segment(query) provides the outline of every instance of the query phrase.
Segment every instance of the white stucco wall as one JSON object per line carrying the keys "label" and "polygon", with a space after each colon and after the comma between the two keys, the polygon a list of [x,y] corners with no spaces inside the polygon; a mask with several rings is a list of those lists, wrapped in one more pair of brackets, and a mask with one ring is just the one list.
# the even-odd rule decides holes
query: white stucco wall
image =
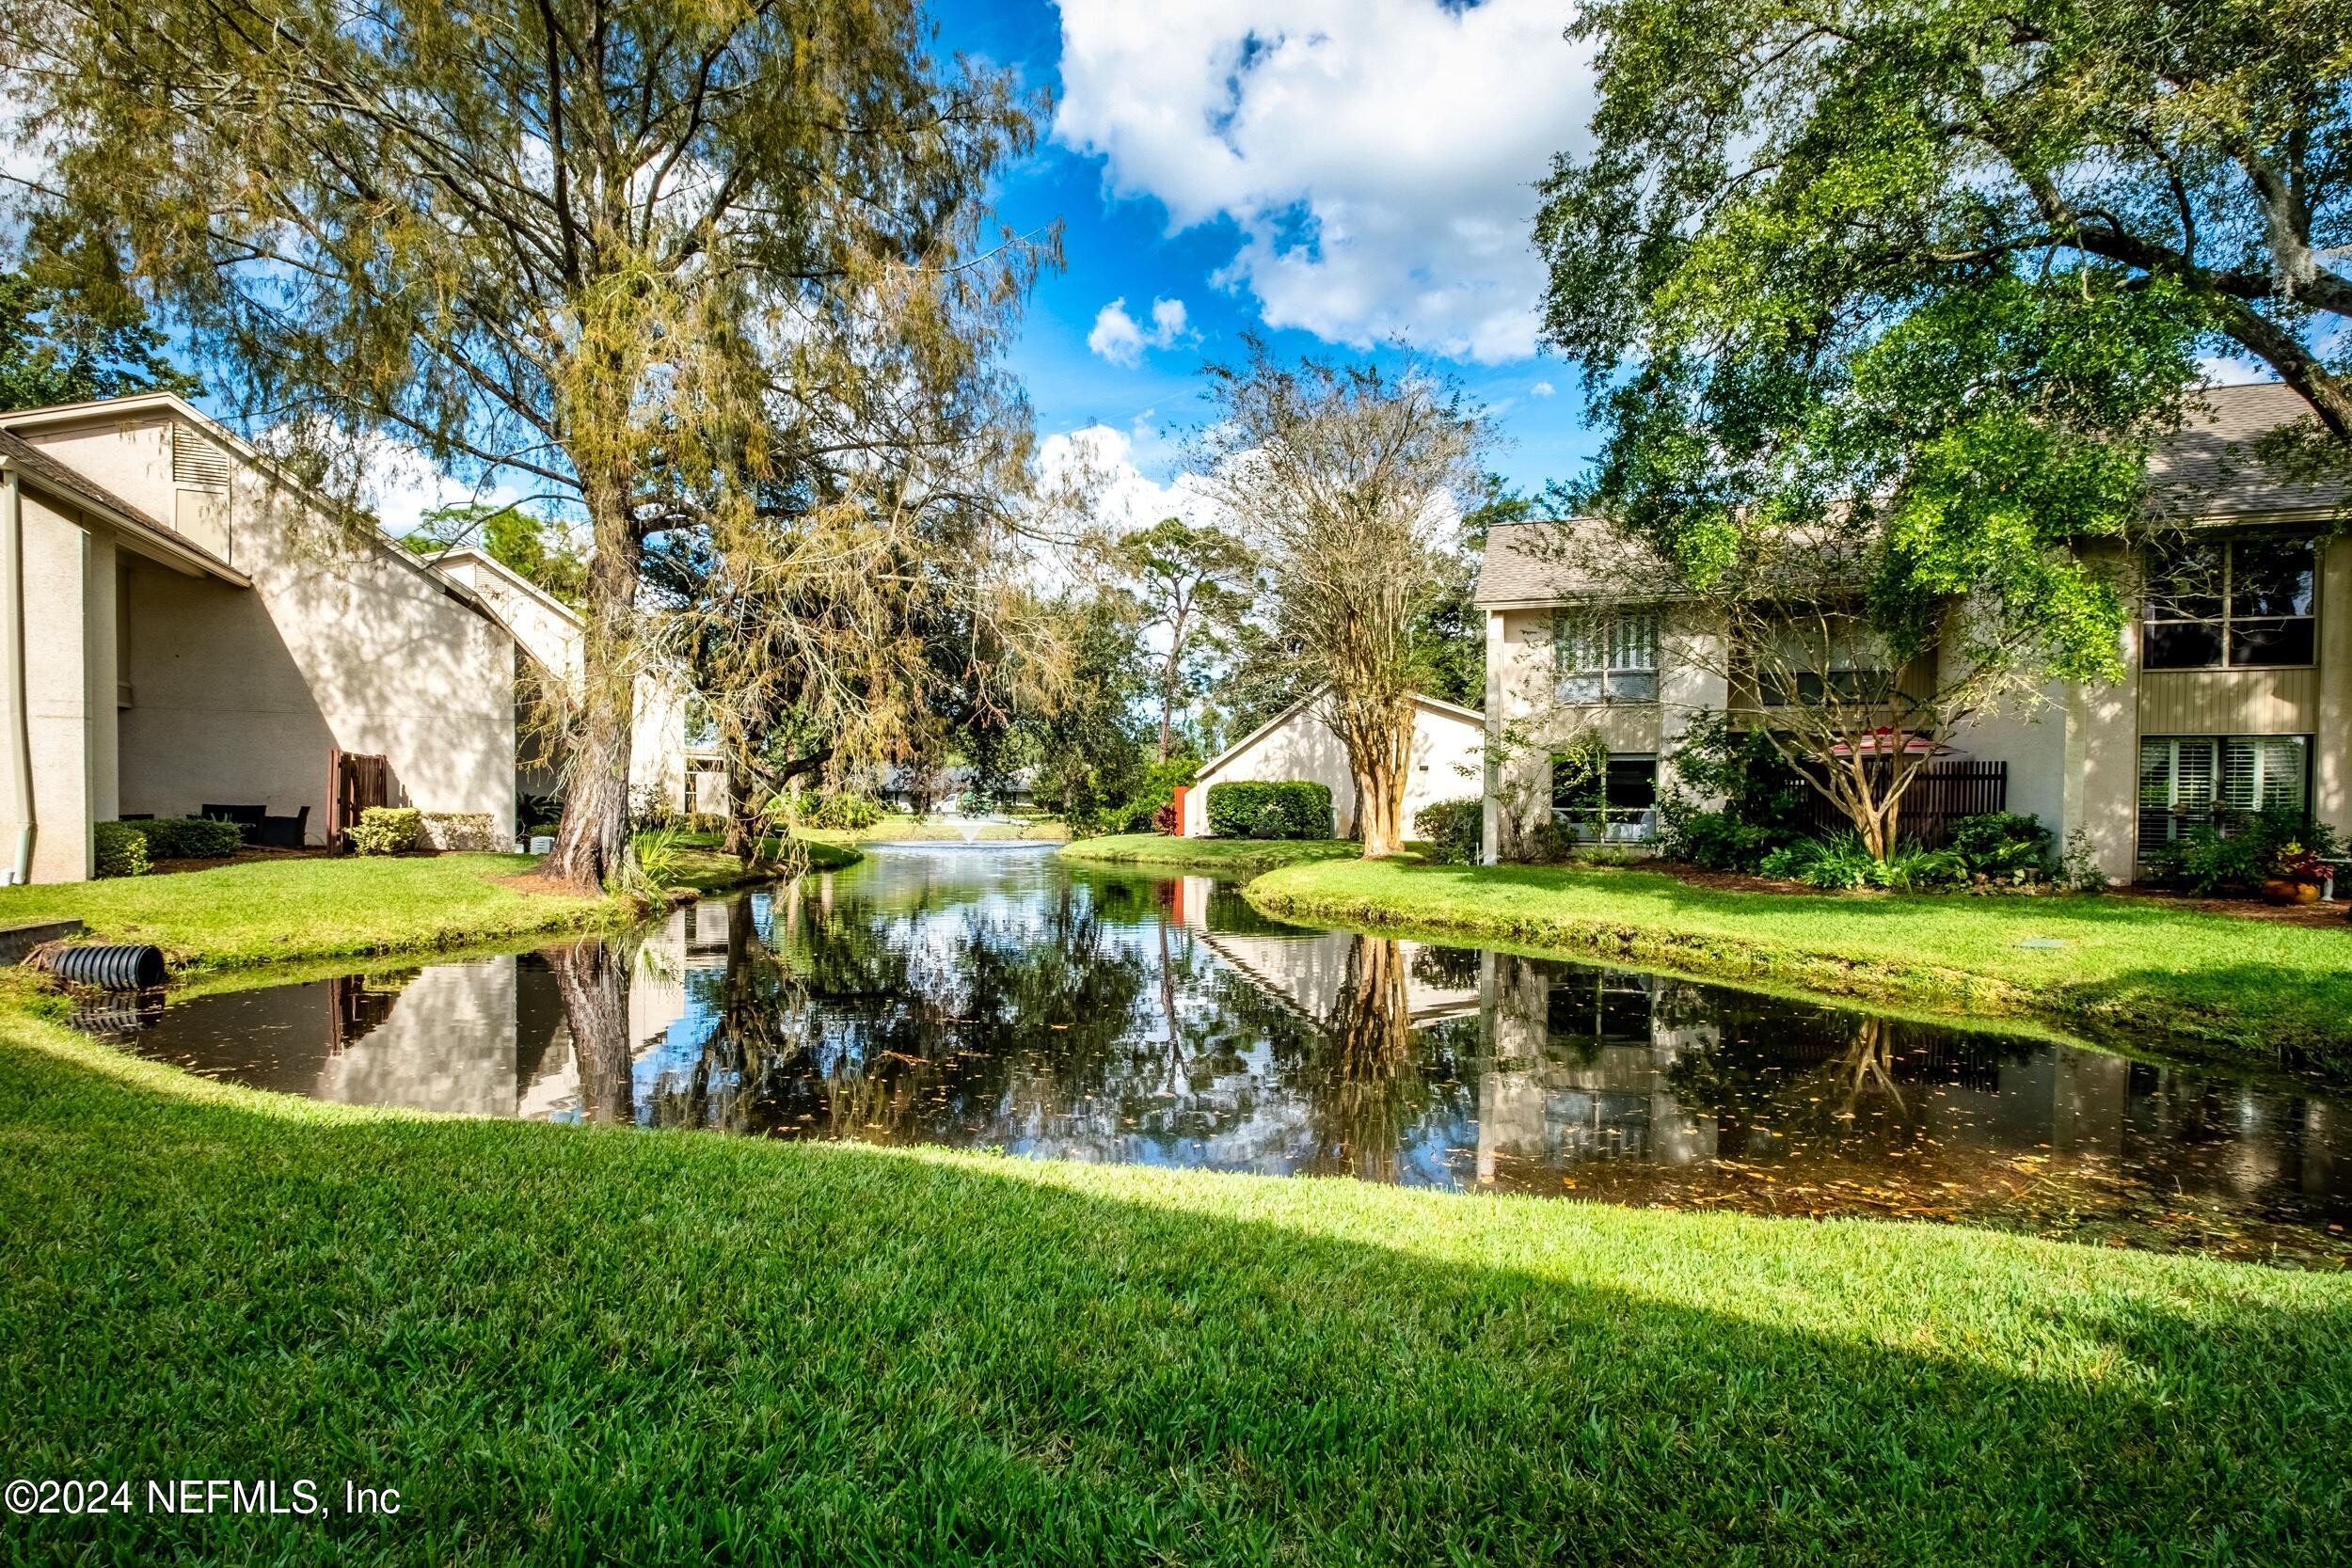
{"label": "white stucco wall", "polygon": [[[1207,836],[1207,791],[1217,783],[1305,781],[1324,784],[1331,789],[1338,830],[1345,833],[1355,822],[1356,791],[1344,747],[1322,717],[1317,703],[1308,703],[1204,771],[1186,794],[1183,826],[1184,836]],[[1477,797],[1484,774],[1485,732],[1482,721],[1424,701],[1416,704],[1414,739],[1406,780],[1405,816],[1408,834],[1415,814],[1434,801]]]}
{"label": "white stucco wall", "polygon": [[431,811],[487,813],[502,832],[512,832],[515,785],[514,643],[504,628],[461,601],[455,591],[392,547],[354,540],[306,497],[235,454],[226,490],[183,489],[172,482],[170,416],[121,419],[101,409],[66,426],[20,428],[20,435],[152,517],[176,522],[186,535],[251,578],[251,588],[183,574],[115,545],[113,525],[93,517],[77,529],[44,506],[38,549],[28,535],[28,678],[44,736],[36,758],[37,787],[58,798],[54,814],[44,803],[39,877],[56,880],[86,875],[89,825],[125,811],[179,816],[208,803],[260,804],[280,816],[310,807],[309,838],[324,841],[331,750],[385,755],[407,801]]}

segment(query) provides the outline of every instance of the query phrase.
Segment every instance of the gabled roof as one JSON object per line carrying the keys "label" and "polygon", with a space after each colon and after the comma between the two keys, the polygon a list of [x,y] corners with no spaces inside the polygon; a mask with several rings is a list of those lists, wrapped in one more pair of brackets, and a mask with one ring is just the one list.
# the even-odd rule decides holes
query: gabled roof
{"label": "gabled roof", "polygon": [[[1204,783],[1212,773],[1321,699],[1332,689],[1327,683],[1289,705],[1207,762],[1196,773],[1194,783],[1196,787]],[[1482,712],[1415,691],[1410,696],[1415,705],[1467,722],[1479,728],[1483,736],[1486,721]]]}
{"label": "gabled roof", "polygon": [[2261,436],[2313,417],[2301,396],[2280,382],[2208,388],[2201,392],[2180,430],[2162,440],[2152,453],[2148,470],[2152,501],[2160,511],[2194,517],[2236,517],[2257,514],[2328,512],[2344,502],[2345,488],[2341,479],[2313,483],[2294,480],[2260,459],[2252,449]]}
{"label": "gabled roof", "polygon": [[244,587],[250,580],[225,561],[156,518],[6,428],[0,426],[0,462],[18,472],[21,481],[60,501],[97,514],[119,527],[148,553],[167,557],[169,564],[192,575],[209,575]]}
{"label": "gabled roof", "polygon": [[530,598],[548,612],[566,621],[577,629],[584,629],[585,623],[580,612],[485,550],[473,546],[464,546],[444,550],[426,559],[426,562],[437,573],[446,574],[446,568],[453,565],[468,565],[485,569],[503,585]]}
{"label": "gabled roof", "polygon": [[1581,517],[1496,525],[1489,532],[1474,598],[1476,605],[1490,608],[1624,597],[1642,584],[1664,584],[1672,579],[1665,566],[1645,549],[1622,538],[1601,518]]}

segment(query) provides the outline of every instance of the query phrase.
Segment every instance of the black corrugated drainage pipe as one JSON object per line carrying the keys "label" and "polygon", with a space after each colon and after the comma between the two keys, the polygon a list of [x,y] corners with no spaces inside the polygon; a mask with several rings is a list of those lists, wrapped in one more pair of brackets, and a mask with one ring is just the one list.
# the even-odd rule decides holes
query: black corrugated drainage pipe
{"label": "black corrugated drainage pipe", "polygon": [[163,953],[156,946],[140,944],[94,944],[52,948],[42,958],[50,973],[61,980],[110,990],[144,990],[163,985],[167,976]]}

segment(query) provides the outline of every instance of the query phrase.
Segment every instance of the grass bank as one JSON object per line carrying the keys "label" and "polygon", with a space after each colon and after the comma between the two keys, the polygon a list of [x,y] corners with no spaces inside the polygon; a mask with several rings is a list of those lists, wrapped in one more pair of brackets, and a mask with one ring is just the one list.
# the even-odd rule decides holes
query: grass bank
{"label": "grass bank", "polygon": [[1294,867],[1265,875],[1247,889],[1250,901],[1276,914],[1349,924],[1406,927],[1826,993],[1958,1012],[2040,1018],[2091,1036],[2185,1045],[2219,1056],[2275,1065],[2282,1056],[2338,1078],[2352,1077],[2352,926],[2343,930],[2240,920],[2125,898],[1847,895],[1710,890],[1655,872],[1626,869],[1455,866],[1361,862]]}
{"label": "grass bank", "polygon": [[[964,841],[970,824],[944,818],[919,818],[891,815],[870,828],[856,830],[827,830],[804,828],[798,831],[803,839],[853,847],[865,843]],[[978,824],[972,836],[979,840],[1062,840],[1068,837],[1067,825],[1057,820],[1023,820],[1010,822],[991,821]]]}
{"label": "grass bank", "polygon": [[[677,834],[671,883],[706,895],[715,895],[765,884],[776,879],[773,858],[783,854],[782,841],[771,837],[763,846],[771,861],[765,865],[747,869],[738,857],[723,850],[723,835],[716,833]],[[803,834],[798,836],[801,853],[809,868],[819,871],[843,869],[864,858],[855,847]]]}
{"label": "grass bank", "polygon": [[0,925],[40,919],[79,918],[101,940],[157,944],[184,971],[222,969],[296,959],[430,950],[484,943],[534,932],[597,927],[628,918],[627,906],[608,898],[566,896],[519,889],[508,880],[538,864],[528,856],[452,854],[410,858],[321,857],[249,862],[202,871],[0,889]]}
{"label": "grass bank", "polygon": [[1361,845],[1343,840],[1265,840],[1180,837],[1147,833],[1111,835],[1072,841],[1057,852],[1064,858],[1088,863],[1143,865],[1227,876],[1249,876],[1290,865],[1359,856]]}
{"label": "grass bank", "polygon": [[2352,1552],[2352,1278],[2042,1243],[1944,1227],[1766,1221],[1302,1181],[604,1130],[400,1117],[254,1094],[123,1057],[30,1021],[0,1017],[0,1194],[15,1235],[0,1323],[10,1476],[311,1478],[338,1504],[343,1481],[401,1491],[398,1518],[215,1516],[10,1519],[24,1558],[379,1562],[811,1560],[1130,1562],[2343,1562]]}

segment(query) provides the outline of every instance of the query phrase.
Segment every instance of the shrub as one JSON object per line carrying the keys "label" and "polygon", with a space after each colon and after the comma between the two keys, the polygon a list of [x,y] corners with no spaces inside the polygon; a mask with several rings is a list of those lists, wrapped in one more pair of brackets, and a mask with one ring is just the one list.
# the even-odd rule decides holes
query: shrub
{"label": "shrub", "polygon": [[1269,836],[1298,839],[1327,838],[1332,834],[1332,797],[1327,785],[1302,781],[1272,782],[1236,781],[1210,785],[1206,800],[1206,819],[1212,835],[1233,837],[1258,837],[1258,825],[1269,805],[1278,809],[1281,831]]}
{"label": "shrub", "polygon": [[2069,832],[2058,875],[2060,884],[2069,890],[2079,893],[2104,893],[2109,885],[2106,876],[2100,866],[2098,853],[2086,828],[2078,826]]}
{"label": "shrub", "polygon": [[675,830],[663,830],[638,835],[633,842],[637,865],[645,879],[656,889],[665,890],[677,884],[681,879],[683,847],[680,836]]}
{"label": "shrub", "polygon": [[159,818],[120,824],[142,836],[149,859],[215,859],[232,856],[243,845],[242,830],[236,822],[213,818]]}
{"label": "shrub", "polygon": [[1483,800],[1473,797],[1435,802],[1422,809],[1413,819],[1419,835],[1432,844],[1434,859],[1446,863],[1476,863],[1482,851]]}
{"label": "shrub", "polygon": [[2247,892],[2276,872],[2289,853],[2305,852],[2332,861],[2340,852],[2340,837],[2328,824],[2309,818],[2301,807],[2280,804],[2251,813],[2232,813],[2198,826],[2189,834],[2168,847],[2156,863],[2160,879],[2201,895]]}
{"label": "shrub", "polygon": [[139,825],[119,822],[101,822],[94,825],[95,875],[100,878],[146,876],[151,868],[147,837],[136,830]]}
{"label": "shrub", "polygon": [[362,810],[358,823],[345,832],[351,849],[361,855],[388,855],[405,852],[416,847],[421,832],[421,812],[413,808],[369,807]]}
{"label": "shrub", "polygon": [[880,804],[867,797],[854,792],[842,791],[818,795],[807,813],[806,819],[810,825],[820,829],[841,831],[860,831],[881,822],[883,813]]}
{"label": "shrub", "polygon": [[1671,796],[1661,804],[1660,849],[1666,858],[1711,870],[1756,871],[1770,854],[1794,841],[1788,830],[1741,820],[1730,810],[1702,811],[1693,808],[1686,797]]}
{"label": "shrub", "polygon": [[488,813],[423,813],[421,819],[421,842],[428,847],[443,851],[493,852],[511,847],[499,839],[493,817]]}
{"label": "shrub", "polygon": [[1177,834],[1181,826],[1178,813],[1172,801],[1158,806],[1153,812],[1152,821],[1152,831],[1162,835],[1172,836]]}
{"label": "shrub", "polygon": [[1762,874],[1825,890],[1881,888],[1894,891],[1925,892],[1964,885],[1969,869],[1960,855],[1949,849],[1929,849],[1916,845],[1899,846],[1884,863],[1871,858],[1858,832],[1848,830],[1822,838],[1802,840],[1774,851],[1761,863]]}
{"label": "shrub", "polygon": [[2035,816],[2005,813],[1975,815],[1953,823],[1948,834],[1948,848],[1961,858],[1967,873],[1999,881],[2025,882],[2045,880],[2053,874],[2051,833]]}

